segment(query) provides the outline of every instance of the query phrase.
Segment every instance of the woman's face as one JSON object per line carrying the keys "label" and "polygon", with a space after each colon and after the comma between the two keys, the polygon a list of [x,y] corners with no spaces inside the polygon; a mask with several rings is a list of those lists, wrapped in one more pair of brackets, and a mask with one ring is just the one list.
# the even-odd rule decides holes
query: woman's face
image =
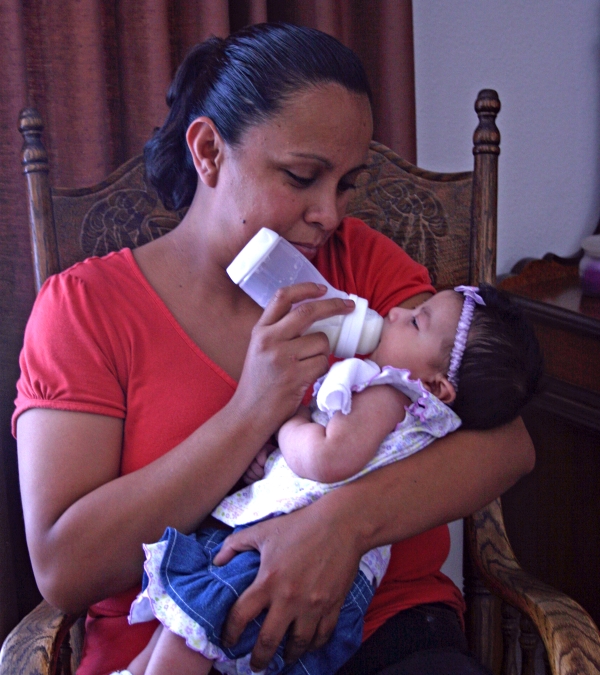
{"label": "woman's face", "polygon": [[357,177],[365,164],[372,131],[372,114],[367,96],[354,93],[337,84],[325,84],[301,91],[291,97],[280,113],[267,121],[247,129],[239,146],[228,148],[217,179],[223,192],[221,202],[226,213],[233,258],[261,227],[268,227],[285,238],[311,260],[335,230],[343,217]]}

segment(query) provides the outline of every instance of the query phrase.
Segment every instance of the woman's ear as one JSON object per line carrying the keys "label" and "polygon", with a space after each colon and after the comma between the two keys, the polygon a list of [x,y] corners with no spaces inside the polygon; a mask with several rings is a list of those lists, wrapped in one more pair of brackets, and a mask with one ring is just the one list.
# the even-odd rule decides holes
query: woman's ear
{"label": "woman's ear", "polygon": [[437,374],[432,379],[425,383],[423,383],[425,387],[441,401],[447,405],[449,405],[456,399],[456,392],[455,388],[445,375]]}
{"label": "woman's ear", "polygon": [[192,159],[200,180],[209,187],[215,187],[223,154],[224,142],[212,120],[207,117],[197,117],[190,125],[186,133],[186,140],[191,153]]}

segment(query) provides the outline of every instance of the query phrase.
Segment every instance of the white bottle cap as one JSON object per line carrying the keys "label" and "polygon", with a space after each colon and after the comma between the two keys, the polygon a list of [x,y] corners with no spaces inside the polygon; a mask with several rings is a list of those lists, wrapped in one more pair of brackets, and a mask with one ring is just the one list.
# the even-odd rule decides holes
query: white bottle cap
{"label": "white bottle cap", "polygon": [[246,245],[227,268],[227,273],[235,284],[239,284],[259,266],[276,245],[281,236],[267,228],[261,228]]}
{"label": "white bottle cap", "polygon": [[339,336],[334,353],[336,357],[345,358],[355,357],[360,339],[368,307],[368,300],[353,294],[348,295],[355,303],[355,309],[351,314],[345,315],[343,321]]}

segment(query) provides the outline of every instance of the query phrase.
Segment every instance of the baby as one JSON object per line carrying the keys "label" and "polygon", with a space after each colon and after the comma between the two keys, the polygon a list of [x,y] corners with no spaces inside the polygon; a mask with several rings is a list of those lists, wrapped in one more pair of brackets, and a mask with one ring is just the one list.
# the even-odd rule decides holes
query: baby
{"label": "baby", "polygon": [[[459,427],[484,430],[513,420],[534,394],[541,376],[542,362],[535,335],[516,308],[490,285],[477,288],[463,286],[437,294],[415,309],[393,308],[386,317],[379,345],[367,360],[353,358],[335,363],[324,377],[316,383],[311,410],[303,408],[278,430],[279,448],[264,460],[261,452],[247,473],[265,477],[223,500],[212,515],[229,526],[242,526],[306,506],[329,491],[368,472],[407,457]],[[222,673],[252,673],[248,662],[266,611],[249,624],[233,649],[225,647],[219,637],[230,607],[255,578],[261,560],[257,551],[242,552],[221,568],[211,563],[230,529],[204,529],[188,537],[169,527],[159,543],[146,546],[145,587],[131,607],[130,622],[158,619],[168,630],[159,627],[147,648],[128,667],[133,675],[171,672],[208,674],[213,666]],[[391,547],[385,546],[369,551],[361,560],[358,574],[341,610],[338,623],[329,642],[317,651],[305,653],[286,673],[320,675],[335,673],[361,645],[364,614],[387,568]],[[265,672],[271,675],[284,670],[283,643]]]}

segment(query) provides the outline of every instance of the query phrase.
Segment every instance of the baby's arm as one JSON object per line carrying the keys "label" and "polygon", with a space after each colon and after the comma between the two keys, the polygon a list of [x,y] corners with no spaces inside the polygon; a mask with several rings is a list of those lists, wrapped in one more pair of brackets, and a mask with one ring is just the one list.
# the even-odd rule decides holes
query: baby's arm
{"label": "baby's arm", "polygon": [[405,395],[389,385],[376,385],[352,396],[352,410],[347,416],[337,411],[325,427],[312,421],[304,410],[283,424],[278,435],[280,449],[290,468],[299,476],[326,483],[344,480],[359,472],[376,453],[383,440],[405,416],[405,406],[411,402]]}

